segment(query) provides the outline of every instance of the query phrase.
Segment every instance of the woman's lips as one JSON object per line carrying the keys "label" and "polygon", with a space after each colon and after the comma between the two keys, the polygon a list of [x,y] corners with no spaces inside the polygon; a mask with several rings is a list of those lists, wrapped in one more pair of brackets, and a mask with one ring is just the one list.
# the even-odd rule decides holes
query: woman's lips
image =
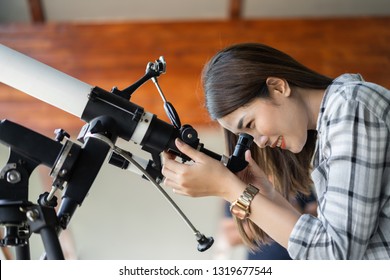
{"label": "woman's lips", "polygon": [[285,143],[284,138],[283,136],[279,136],[278,138],[271,147],[273,148],[278,147],[282,149],[286,148],[285,147]]}
{"label": "woman's lips", "polygon": [[284,137],[281,137],[282,140],[280,146],[281,149],[286,149],[286,145]]}

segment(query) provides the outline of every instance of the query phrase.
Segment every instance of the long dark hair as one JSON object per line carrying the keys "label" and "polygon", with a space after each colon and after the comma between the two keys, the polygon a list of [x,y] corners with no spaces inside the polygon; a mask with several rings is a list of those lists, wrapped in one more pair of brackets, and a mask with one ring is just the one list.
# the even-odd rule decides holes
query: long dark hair
{"label": "long dark hair", "polygon": [[217,119],[223,117],[248,103],[257,97],[264,98],[269,98],[265,80],[270,76],[285,79],[291,87],[295,87],[313,89],[326,89],[328,85],[332,82],[332,79],[323,75],[319,74],[303,65],[288,55],[276,49],[262,44],[254,43],[246,43],[229,46],[217,53],[204,67],[202,75],[202,79],[205,95],[205,105],[212,119]]}
{"label": "long dark hair", "polygon": [[[205,105],[212,119],[216,120],[225,116],[239,108],[248,104],[255,98],[270,98],[266,84],[266,79],[271,76],[285,79],[292,88],[296,87],[310,89],[325,89],[331,84],[332,79],[316,72],[303,65],[288,55],[271,47],[257,43],[244,43],[227,47],[216,54],[205,66],[203,70],[202,80],[205,94]],[[316,131],[308,131],[307,141],[301,152],[295,154],[289,151],[276,148],[268,148],[260,149],[253,144],[252,151],[252,157],[272,180],[275,188],[288,199],[297,193],[307,194],[311,191],[312,181],[310,175],[312,157],[314,153],[316,138]],[[238,225],[244,240],[252,249],[268,240],[267,235],[253,223],[249,220],[243,222],[238,220]],[[224,130],[228,153],[231,154],[237,141],[237,136],[228,130]],[[244,181],[246,176],[244,171],[241,177]]]}

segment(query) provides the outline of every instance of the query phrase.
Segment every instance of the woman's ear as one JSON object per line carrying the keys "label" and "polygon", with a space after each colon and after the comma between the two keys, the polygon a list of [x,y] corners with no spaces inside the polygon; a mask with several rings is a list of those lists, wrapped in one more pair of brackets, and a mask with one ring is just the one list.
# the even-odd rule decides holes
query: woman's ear
{"label": "woman's ear", "polygon": [[268,77],[266,81],[267,86],[270,93],[277,94],[281,94],[286,97],[290,96],[291,92],[291,90],[287,81],[284,79],[279,78],[275,77]]}

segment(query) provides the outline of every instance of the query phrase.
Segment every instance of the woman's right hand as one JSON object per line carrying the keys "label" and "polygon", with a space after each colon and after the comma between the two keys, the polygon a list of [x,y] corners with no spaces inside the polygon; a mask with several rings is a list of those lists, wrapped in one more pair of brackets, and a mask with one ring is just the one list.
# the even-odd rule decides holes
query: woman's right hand
{"label": "woman's right hand", "polygon": [[193,197],[216,196],[221,197],[228,201],[232,201],[241,194],[245,188],[245,184],[233,173],[220,162],[186,144],[177,138],[175,143],[179,150],[193,160],[185,164],[174,160],[175,157],[165,152],[163,153],[164,161],[162,172],[165,178],[164,185],[172,188],[174,193]]}

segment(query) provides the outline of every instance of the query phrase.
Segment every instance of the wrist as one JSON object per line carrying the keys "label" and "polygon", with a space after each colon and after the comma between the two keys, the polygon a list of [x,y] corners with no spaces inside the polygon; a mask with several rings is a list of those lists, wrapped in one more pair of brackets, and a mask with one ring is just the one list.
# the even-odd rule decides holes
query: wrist
{"label": "wrist", "polygon": [[225,200],[230,203],[238,198],[246,188],[247,184],[242,181],[236,176],[233,173],[233,176],[226,176],[223,181],[220,196],[221,197]]}
{"label": "wrist", "polygon": [[248,184],[242,194],[236,200],[231,203],[230,210],[231,214],[237,218],[241,220],[248,218],[251,213],[251,205],[252,201],[257,194],[259,193],[259,189],[254,186],[250,184]]}

